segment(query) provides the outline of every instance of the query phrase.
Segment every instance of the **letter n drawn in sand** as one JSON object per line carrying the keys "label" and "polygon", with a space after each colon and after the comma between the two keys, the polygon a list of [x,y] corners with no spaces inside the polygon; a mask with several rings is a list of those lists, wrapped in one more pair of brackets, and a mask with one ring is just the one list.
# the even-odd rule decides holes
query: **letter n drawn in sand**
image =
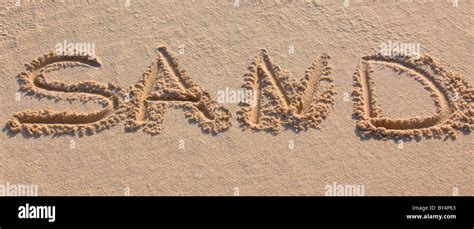
{"label": "letter n drawn in sand", "polygon": [[230,128],[230,113],[216,102],[212,100],[209,93],[204,89],[200,87],[190,78],[186,74],[186,70],[181,70],[177,60],[168,51],[166,47],[162,46],[157,49],[158,58],[148,68],[143,75],[143,78],[136,84],[132,86],[129,92],[131,100],[128,105],[129,115],[125,125],[127,130],[134,131],[141,129],[145,132],[153,135],[157,134],[161,131],[164,114],[169,107],[180,108],[185,109],[185,117],[192,121],[196,121],[204,132],[215,134]]}
{"label": "letter n drawn in sand", "polygon": [[20,73],[17,77],[21,91],[27,92],[27,95],[33,95],[40,98],[44,97],[56,100],[65,99],[69,101],[78,100],[82,102],[91,101],[96,102],[104,107],[101,111],[86,113],[70,111],[57,112],[50,109],[40,110],[28,110],[20,112],[14,114],[12,119],[8,121],[7,125],[12,132],[19,132],[23,130],[29,135],[39,136],[44,135],[78,134],[81,136],[85,134],[92,134],[107,129],[116,124],[126,116],[119,114],[120,99],[120,95],[123,91],[119,86],[112,84],[105,85],[94,81],[83,81],[72,83],[68,83],[52,80],[48,80],[46,76],[48,72],[56,71],[67,68],[80,67],[92,68],[96,69],[101,66],[99,60],[88,55],[68,56],[59,55],[51,51],[32,61],[27,67],[26,71]]}
{"label": "letter n drawn in sand", "polygon": [[253,130],[262,130],[274,133],[277,133],[288,127],[298,132],[310,128],[318,128],[320,123],[329,115],[335,102],[334,96],[336,93],[330,74],[331,69],[328,63],[330,57],[325,54],[313,62],[305,74],[304,78],[299,81],[292,77],[290,72],[282,69],[271,61],[266,49],[262,49],[257,54],[254,60],[249,67],[250,72],[246,74],[242,88],[253,91],[256,99],[255,106],[251,103],[243,102],[239,104],[242,108],[237,113],[238,119],[244,128],[249,128]]}
{"label": "letter n drawn in sand", "polygon": [[[457,134],[455,130],[460,130],[467,133],[471,131],[474,125],[473,117],[474,111],[473,106],[474,92],[471,86],[465,81],[461,75],[448,70],[437,61],[428,56],[423,56],[419,59],[415,59],[408,57],[391,57],[380,55],[363,56],[362,58],[359,67],[354,75],[355,84],[355,88],[353,92],[354,99],[354,116],[358,119],[357,126],[360,131],[362,137],[373,137],[382,139],[395,138],[414,138],[419,139],[423,136],[429,138],[441,138],[441,136],[456,138]],[[396,72],[405,73],[419,83],[430,92],[437,110],[434,114],[423,117],[402,118],[394,119],[382,115],[382,110],[378,105],[376,100],[375,89],[372,79],[373,71],[371,66],[376,64],[382,65],[391,69]]]}

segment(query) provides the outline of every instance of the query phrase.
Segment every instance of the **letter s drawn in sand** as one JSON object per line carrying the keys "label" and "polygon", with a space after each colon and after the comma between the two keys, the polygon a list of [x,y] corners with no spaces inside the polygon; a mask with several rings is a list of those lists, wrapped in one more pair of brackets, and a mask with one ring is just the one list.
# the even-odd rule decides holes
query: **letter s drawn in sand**
{"label": "letter s drawn in sand", "polygon": [[12,119],[8,121],[7,125],[12,132],[19,132],[23,130],[29,135],[37,136],[44,135],[80,134],[78,135],[91,134],[110,128],[115,125],[126,116],[119,111],[120,103],[120,94],[125,93],[118,85],[110,84],[106,85],[93,81],[84,81],[73,83],[67,83],[59,81],[49,81],[46,76],[46,73],[62,69],[76,67],[100,68],[100,61],[96,58],[92,58],[88,55],[80,56],[68,56],[58,55],[52,51],[34,60],[29,64],[26,65],[26,71],[20,73],[17,77],[21,91],[27,92],[27,94],[56,100],[65,99],[69,101],[78,100],[84,102],[93,100],[105,107],[101,111],[86,113],[68,111],[58,112],[50,109],[40,110],[27,110],[20,112],[14,114]]}

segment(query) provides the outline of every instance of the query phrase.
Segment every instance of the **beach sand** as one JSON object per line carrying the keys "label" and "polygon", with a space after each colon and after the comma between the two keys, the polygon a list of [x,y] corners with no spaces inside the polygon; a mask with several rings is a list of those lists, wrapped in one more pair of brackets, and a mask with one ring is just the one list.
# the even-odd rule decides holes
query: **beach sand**
{"label": "beach sand", "polygon": [[[39,195],[323,195],[334,185],[363,185],[363,195],[474,195],[474,137],[468,130],[473,127],[474,69],[473,63],[474,2],[463,0],[454,7],[452,1],[351,1],[346,5],[339,1],[178,1],[153,0],[81,1],[21,1],[17,6],[13,1],[1,0],[0,11],[0,122],[4,127],[0,137],[0,185],[37,185]],[[389,42],[414,43],[420,46],[420,59],[380,57],[381,45]],[[95,58],[59,56],[53,52],[59,43],[88,43],[94,45]],[[261,101],[255,104],[219,103],[218,98],[225,89],[229,91],[248,89],[260,95]],[[54,62],[75,63],[70,65],[47,65]]]}

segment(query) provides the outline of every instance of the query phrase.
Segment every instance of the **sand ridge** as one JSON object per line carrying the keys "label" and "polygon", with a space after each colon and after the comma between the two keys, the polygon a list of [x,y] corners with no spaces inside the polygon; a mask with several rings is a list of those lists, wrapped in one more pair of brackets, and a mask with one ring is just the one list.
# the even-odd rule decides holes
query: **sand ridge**
{"label": "sand ridge", "polygon": [[[237,117],[241,124],[245,129],[262,130],[270,132],[275,134],[282,131],[284,127],[289,127],[296,131],[305,130],[309,128],[318,128],[319,124],[329,115],[335,102],[336,91],[330,74],[332,69],[329,65],[329,56],[325,54],[315,60],[306,72],[304,78],[299,81],[292,77],[290,72],[273,63],[266,49],[262,49],[257,54],[254,60],[249,67],[249,73],[245,74],[243,89],[253,91],[256,100],[256,106],[252,108],[252,104],[245,102],[240,103],[241,108],[237,113]],[[320,94],[315,93],[319,88],[321,90]]]}
{"label": "sand ridge", "polygon": [[[398,57],[394,58],[381,55],[371,55],[362,57],[359,67],[354,75],[355,84],[355,88],[353,92],[354,110],[353,115],[358,118],[357,127],[360,129],[362,137],[370,136],[383,139],[404,137],[420,139],[421,137],[434,138],[440,138],[444,136],[455,139],[457,135],[457,130],[466,132],[470,132],[474,126],[474,108],[472,103],[474,99],[474,92],[471,86],[464,80],[462,75],[456,73],[448,70],[438,61],[429,56],[425,55],[418,59],[407,57]],[[436,110],[434,114],[424,117],[419,117],[395,119],[384,116],[376,101],[375,86],[372,80],[372,75],[375,73],[370,64],[381,64],[399,73],[407,73],[408,76],[414,79],[430,92],[435,104]]]}

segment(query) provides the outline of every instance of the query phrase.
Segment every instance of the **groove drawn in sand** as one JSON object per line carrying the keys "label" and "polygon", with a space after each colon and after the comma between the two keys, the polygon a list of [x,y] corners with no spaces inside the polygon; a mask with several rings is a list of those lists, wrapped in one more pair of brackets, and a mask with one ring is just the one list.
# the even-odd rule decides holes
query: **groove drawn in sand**
{"label": "groove drawn in sand", "polygon": [[[359,67],[354,75],[355,84],[355,88],[353,92],[354,98],[354,114],[359,120],[357,125],[363,137],[368,136],[384,139],[401,137],[414,138],[428,137],[439,138],[443,136],[449,137],[455,139],[457,134],[457,130],[461,130],[466,132],[470,132],[474,125],[473,115],[474,111],[473,103],[474,97],[474,92],[471,86],[465,81],[461,75],[448,70],[437,61],[428,56],[423,56],[419,59],[415,59],[408,57],[399,57],[395,58],[379,55],[363,56]],[[370,66],[376,64],[385,66],[397,72],[406,74],[421,84],[426,90],[430,92],[435,104],[436,110],[434,114],[424,117],[402,118],[395,119],[386,117],[382,114],[382,109],[377,105],[375,90],[372,78],[373,71]]]}
{"label": "groove drawn in sand", "polygon": [[36,136],[41,135],[77,134],[82,135],[86,133],[91,134],[101,131],[117,124],[124,116],[119,108],[120,102],[120,94],[124,92],[118,85],[110,84],[106,85],[92,81],[82,81],[75,83],[66,83],[59,81],[48,81],[46,77],[46,73],[67,68],[77,67],[100,68],[100,63],[98,59],[86,55],[82,56],[66,56],[58,55],[53,52],[49,52],[34,60],[29,64],[26,65],[26,71],[22,72],[17,76],[20,86],[20,90],[41,98],[43,97],[56,100],[65,99],[69,101],[78,100],[84,102],[93,100],[104,107],[101,111],[87,113],[67,111],[59,112],[50,109],[40,110],[28,110],[20,112],[14,114],[12,119],[7,124],[12,132],[26,131],[27,134]]}
{"label": "groove drawn in sand", "polygon": [[137,130],[143,128],[143,131],[153,135],[160,133],[164,114],[168,108],[172,107],[177,108],[181,108],[185,110],[185,117],[192,121],[197,122],[203,131],[215,134],[222,131],[227,130],[230,126],[230,120],[231,116],[228,110],[224,108],[210,98],[210,94],[204,89],[200,87],[186,75],[186,71],[181,69],[176,59],[167,51],[166,47],[162,46],[157,49],[158,56],[155,62],[151,64],[143,75],[143,79],[131,87],[129,93],[132,100],[126,105],[130,111],[125,125],[128,130]]}
{"label": "groove drawn in sand", "polygon": [[305,130],[309,128],[318,128],[319,124],[329,115],[335,102],[334,96],[336,93],[330,74],[331,69],[328,63],[330,57],[325,54],[318,59],[314,61],[305,74],[304,78],[298,82],[288,71],[282,70],[279,66],[272,63],[268,54],[267,50],[262,49],[257,54],[254,60],[249,67],[250,72],[246,74],[242,88],[248,90],[252,90],[256,96],[257,102],[254,108],[251,103],[243,102],[239,104],[242,108],[237,113],[238,119],[244,128],[249,128],[255,130],[263,130],[275,133],[281,132],[285,126],[291,127],[296,131]]}

